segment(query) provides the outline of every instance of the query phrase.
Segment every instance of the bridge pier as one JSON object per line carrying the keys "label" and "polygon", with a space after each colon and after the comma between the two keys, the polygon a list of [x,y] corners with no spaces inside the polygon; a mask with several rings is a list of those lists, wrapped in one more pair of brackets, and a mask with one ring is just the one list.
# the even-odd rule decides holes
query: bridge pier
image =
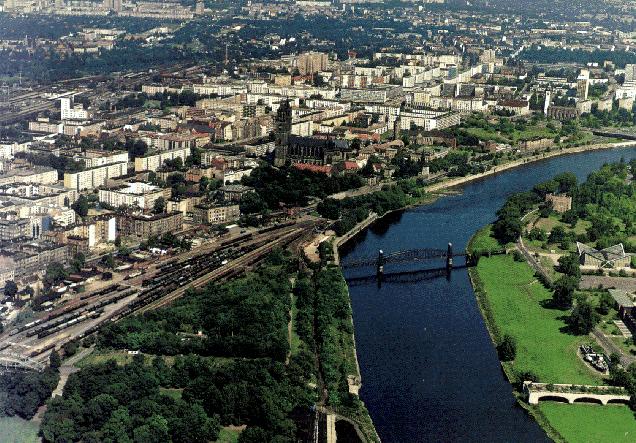
{"label": "bridge pier", "polygon": [[384,256],[383,250],[379,250],[378,258],[376,264],[376,268],[378,279],[382,279],[381,278],[384,272],[385,257]]}
{"label": "bridge pier", "polygon": [[446,266],[448,270],[452,269],[453,265],[453,248],[452,243],[448,243],[448,245],[446,257]]}

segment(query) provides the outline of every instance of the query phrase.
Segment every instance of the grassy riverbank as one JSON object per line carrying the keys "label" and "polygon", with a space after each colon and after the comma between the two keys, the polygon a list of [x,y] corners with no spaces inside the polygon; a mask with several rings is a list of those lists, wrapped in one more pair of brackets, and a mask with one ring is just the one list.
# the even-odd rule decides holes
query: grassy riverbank
{"label": "grassy riverbank", "polygon": [[[503,364],[503,368],[513,386],[528,373],[532,373],[539,381],[548,383],[603,384],[601,376],[583,363],[576,353],[579,344],[590,341],[586,336],[570,335],[565,331],[564,312],[550,307],[551,293],[537,281],[530,266],[524,262],[516,262],[511,255],[498,255],[490,257],[483,256],[476,267],[470,270],[471,278],[478,302],[493,342],[498,343],[504,335],[513,336],[517,344],[517,352],[514,362]],[[523,406],[531,413],[552,439],[574,443],[605,441],[609,442],[633,441],[636,430],[636,421],[631,410],[624,406],[566,405],[542,402],[538,407],[525,404],[518,394]],[[490,235],[490,227],[479,230],[470,242],[469,249],[485,251],[499,246]]]}
{"label": "grassy riverbank", "polygon": [[525,372],[533,372],[542,382],[551,383],[596,384],[602,383],[601,377],[583,363],[576,353],[580,344],[590,341],[586,337],[576,336],[561,332],[566,326],[564,319],[564,311],[548,307],[552,294],[535,279],[532,269],[524,262],[515,262],[510,254],[483,258],[479,261],[476,271],[483,283],[483,290],[487,298],[492,315],[500,335],[512,335],[517,341],[517,359],[508,365],[516,376]]}
{"label": "grassy riverbank", "polygon": [[633,412],[626,406],[603,406],[583,404],[570,405],[552,402],[543,402],[537,408],[553,428],[557,429],[564,441],[571,442],[610,442],[615,443],[626,442],[632,442],[636,440],[636,422]]}

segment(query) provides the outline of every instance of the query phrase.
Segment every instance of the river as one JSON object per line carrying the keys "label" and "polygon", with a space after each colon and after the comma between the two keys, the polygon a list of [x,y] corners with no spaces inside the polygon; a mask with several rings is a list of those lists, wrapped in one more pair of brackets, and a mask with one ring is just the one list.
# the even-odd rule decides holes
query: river
{"label": "river", "polygon": [[[350,285],[357,349],[363,384],[361,394],[383,442],[542,442],[548,440],[541,428],[515,401],[510,385],[504,377],[478,307],[466,270],[455,269],[449,280],[443,277],[410,282]],[[391,251],[418,248],[444,248],[451,241],[456,250],[463,250],[470,238],[478,229],[494,220],[498,209],[510,194],[531,189],[536,184],[564,171],[574,172],[581,181],[605,163],[636,158],[636,148],[596,151],[558,157],[514,169],[461,186],[461,194],[441,198],[432,204],[414,208],[380,221],[348,243],[342,253],[342,262],[360,257],[376,256],[378,250]],[[344,275],[350,279],[355,272],[347,270]],[[387,266],[386,273],[398,268]]]}

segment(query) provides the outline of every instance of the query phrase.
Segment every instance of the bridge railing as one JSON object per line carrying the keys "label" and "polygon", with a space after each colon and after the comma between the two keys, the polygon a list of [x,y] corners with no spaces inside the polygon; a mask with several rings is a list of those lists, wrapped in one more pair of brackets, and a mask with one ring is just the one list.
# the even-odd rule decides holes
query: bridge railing
{"label": "bridge railing", "polygon": [[399,263],[420,262],[438,260],[445,260],[452,264],[452,257],[469,257],[467,251],[453,252],[451,243],[447,249],[424,248],[412,249],[392,252],[384,254],[381,250],[378,257],[366,257],[358,259],[341,261],[341,265],[343,269],[361,267],[382,266],[386,264]]}

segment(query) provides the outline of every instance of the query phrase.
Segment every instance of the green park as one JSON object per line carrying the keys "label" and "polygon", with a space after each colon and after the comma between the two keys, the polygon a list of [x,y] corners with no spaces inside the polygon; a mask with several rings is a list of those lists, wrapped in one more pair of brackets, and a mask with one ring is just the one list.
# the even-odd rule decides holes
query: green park
{"label": "green park", "polygon": [[[628,210],[635,204],[634,185],[630,172],[636,165],[618,164],[605,166],[579,185],[571,175],[561,174],[550,181],[538,185],[530,192],[512,195],[500,210],[496,222],[477,232],[470,242],[469,250],[478,257],[477,265],[469,270],[477,300],[505,372],[521,405],[528,410],[553,440],[566,442],[633,441],[636,430],[636,421],[633,410],[626,405],[568,404],[547,400],[531,405],[527,403],[522,382],[587,386],[623,386],[634,397],[634,379],[636,364],[627,362],[633,361],[633,339],[618,338],[614,321],[619,317],[615,303],[604,287],[583,287],[581,268],[588,274],[612,276],[631,281],[629,255],[634,249],[633,210]],[[580,266],[576,242],[585,242],[600,250],[620,242],[628,252],[620,274],[607,263],[592,272],[585,266]],[[606,356],[610,369],[602,373],[583,360],[579,349],[585,345]],[[545,195],[554,194],[572,196],[571,208],[557,213]],[[596,341],[592,331],[611,337],[624,357],[615,352],[611,354]]]}

